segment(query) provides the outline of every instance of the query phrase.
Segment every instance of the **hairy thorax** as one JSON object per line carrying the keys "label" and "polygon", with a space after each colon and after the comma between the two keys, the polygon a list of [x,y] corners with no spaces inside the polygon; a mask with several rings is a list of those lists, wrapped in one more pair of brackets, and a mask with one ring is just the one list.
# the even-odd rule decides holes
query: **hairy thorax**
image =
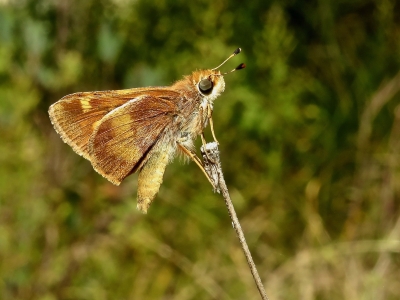
{"label": "hairy thorax", "polygon": [[[178,90],[181,95],[179,98],[178,103],[179,112],[175,118],[176,129],[180,132],[178,142],[183,144],[189,148],[193,148],[193,140],[204,131],[203,130],[207,125],[208,117],[212,112],[214,100],[224,91],[225,85],[224,80],[219,71],[205,70],[195,71],[195,72],[181,80],[175,83],[171,88]],[[198,84],[201,80],[207,78],[212,81],[213,87],[212,92],[208,94],[203,94],[199,88]]]}

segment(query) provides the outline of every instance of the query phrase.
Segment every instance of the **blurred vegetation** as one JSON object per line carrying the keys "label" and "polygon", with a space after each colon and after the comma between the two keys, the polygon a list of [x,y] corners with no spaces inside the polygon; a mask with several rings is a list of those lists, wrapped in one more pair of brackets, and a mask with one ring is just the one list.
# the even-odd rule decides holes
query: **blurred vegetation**
{"label": "blurred vegetation", "polygon": [[0,299],[255,299],[259,297],[233,229],[221,196],[212,192],[210,185],[196,166],[176,159],[167,169],[161,189],[147,216],[136,211],[136,175],[131,176],[119,187],[115,187],[95,172],[87,161],[74,153],[54,132],[47,114],[48,107],[63,96],[74,92],[169,84],[196,69],[215,67],[238,46],[244,51],[222,68],[228,70],[243,62],[249,67],[226,77],[226,92],[215,102],[214,119],[227,183],[259,271],[270,299],[399,299],[400,253],[400,3],[394,0],[314,1],[242,1],[47,0],[0,0]]}

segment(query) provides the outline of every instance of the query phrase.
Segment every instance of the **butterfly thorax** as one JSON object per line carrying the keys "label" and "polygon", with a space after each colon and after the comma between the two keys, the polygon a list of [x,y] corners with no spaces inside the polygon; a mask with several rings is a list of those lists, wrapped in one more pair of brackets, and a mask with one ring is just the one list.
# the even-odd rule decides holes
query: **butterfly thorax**
{"label": "butterfly thorax", "polygon": [[[192,147],[192,140],[202,133],[204,128],[207,126],[209,109],[212,111],[214,100],[224,91],[225,85],[224,80],[219,71],[207,70],[194,71],[191,75],[186,76],[181,80],[176,82],[171,88],[178,92],[182,95],[179,98],[177,105],[179,108],[179,113],[176,119],[176,124],[181,136],[181,139],[185,140],[188,147]],[[205,79],[209,80],[211,84],[211,89],[208,91],[201,90],[200,82]]]}

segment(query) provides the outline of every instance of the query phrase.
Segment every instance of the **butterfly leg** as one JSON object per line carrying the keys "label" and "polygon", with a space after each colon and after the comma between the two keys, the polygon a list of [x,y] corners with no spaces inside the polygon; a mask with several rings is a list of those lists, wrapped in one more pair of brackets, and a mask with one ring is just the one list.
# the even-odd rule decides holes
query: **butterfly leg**
{"label": "butterfly leg", "polygon": [[213,181],[211,179],[205,170],[203,165],[199,157],[191,150],[187,148],[182,144],[178,142],[177,144],[180,149],[189,157],[195,162],[202,171],[210,183],[212,184],[213,188],[215,188]]}
{"label": "butterfly leg", "polygon": [[[209,119],[210,123],[211,132],[214,140],[217,144],[218,145],[219,143],[216,138],[215,136],[213,124],[212,114],[212,110],[210,105],[207,105],[207,118]],[[206,141],[204,135],[204,131],[203,133],[202,131],[201,136],[203,147],[205,150],[206,148]],[[216,163],[215,162],[207,153],[206,150],[205,151],[205,155],[207,156],[208,160],[212,162],[212,163]]]}
{"label": "butterfly leg", "polygon": [[206,143],[207,143],[204,136],[204,132],[202,132],[201,135],[202,144],[205,148]]}
{"label": "butterfly leg", "polygon": [[219,145],[219,143],[215,135],[213,123],[212,114],[212,110],[210,105],[207,105],[207,114],[208,120],[209,118],[211,132],[215,142]]}

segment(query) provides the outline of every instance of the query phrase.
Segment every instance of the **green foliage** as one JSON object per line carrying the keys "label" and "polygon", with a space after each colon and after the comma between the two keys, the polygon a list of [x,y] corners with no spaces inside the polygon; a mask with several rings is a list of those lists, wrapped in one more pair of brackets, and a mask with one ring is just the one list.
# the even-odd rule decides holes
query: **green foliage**
{"label": "green foliage", "polygon": [[321,1],[153,1],[108,0],[66,1],[0,1],[0,299],[257,299],[258,295],[220,195],[213,193],[208,182],[193,163],[186,164],[178,159],[167,168],[161,191],[145,217],[136,210],[136,175],[131,176],[119,187],[113,186],[95,172],[87,161],[75,154],[54,132],[47,114],[48,107],[64,95],[80,91],[115,89],[152,85],[167,85],[196,69],[215,67],[238,46],[244,51],[221,69],[228,70],[243,61],[247,68],[226,77],[226,92],[215,102],[214,119],[226,179],[254,258],[270,299],[399,299],[400,205],[400,113],[400,32],[399,3],[393,0]]}

